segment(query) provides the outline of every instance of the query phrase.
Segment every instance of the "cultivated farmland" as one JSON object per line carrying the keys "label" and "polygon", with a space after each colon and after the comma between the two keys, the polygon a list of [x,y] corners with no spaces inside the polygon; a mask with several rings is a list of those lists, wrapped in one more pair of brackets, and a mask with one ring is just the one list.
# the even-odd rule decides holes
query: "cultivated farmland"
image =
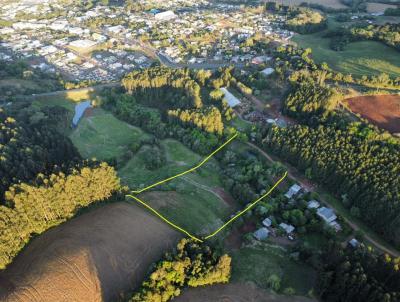
{"label": "cultivated farmland", "polygon": [[38,301],[44,302],[65,301],[80,301],[84,302],[99,301],[116,301],[123,293],[140,285],[152,263],[159,260],[164,251],[172,250],[181,235],[167,225],[140,207],[126,203],[115,203],[93,210],[58,227],[54,228],[32,241],[29,245],[0,277],[0,292],[3,296],[0,300],[8,302],[15,301],[23,302]]}
{"label": "cultivated farmland", "polygon": [[400,133],[400,95],[373,95],[371,96],[363,96],[346,99],[344,102],[349,108],[353,113],[361,114],[361,117],[368,119],[371,123],[388,131],[392,133]]}

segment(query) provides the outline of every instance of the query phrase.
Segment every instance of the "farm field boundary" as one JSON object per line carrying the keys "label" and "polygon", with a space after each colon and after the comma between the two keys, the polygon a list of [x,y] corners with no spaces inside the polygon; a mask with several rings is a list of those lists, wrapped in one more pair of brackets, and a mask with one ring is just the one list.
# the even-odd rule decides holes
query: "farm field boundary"
{"label": "farm field boundary", "polygon": [[132,194],[139,194],[161,184],[165,183],[186,174],[194,171],[199,168],[203,165],[209,160],[217,153],[221,150],[234,139],[239,135],[237,133],[228,140],[214,151],[206,157],[197,165],[185,171],[160,181],[150,185],[142,189],[132,191],[132,193],[125,196],[133,199],[137,202],[141,204],[158,217],[165,222],[174,228],[178,230],[198,242],[202,242],[215,236],[242,215],[248,211],[252,208],[259,202],[266,197],[271,194],[274,190],[287,176],[287,171],[270,189],[270,190],[257,199],[252,202],[241,211],[235,215],[215,231],[201,239],[190,233],[183,228],[177,225],[168,219],[141,199],[133,195]]}

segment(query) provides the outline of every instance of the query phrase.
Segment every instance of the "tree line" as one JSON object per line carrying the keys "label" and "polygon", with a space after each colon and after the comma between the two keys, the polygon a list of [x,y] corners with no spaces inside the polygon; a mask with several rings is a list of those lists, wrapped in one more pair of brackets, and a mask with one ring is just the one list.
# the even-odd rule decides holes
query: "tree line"
{"label": "tree line", "polygon": [[319,295],[324,301],[341,302],[394,302],[400,300],[400,273],[399,268],[400,262],[399,258],[395,259],[387,255],[378,255],[372,250],[362,245],[357,248],[348,247],[344,248],[338,245],[332,245],[322,254],[322,266],[319,272],[319,276],[316,288]]}
{"label": "tree line", "polygon": [[200,244],[188,239],[183,239],[178,243],[176,252],[165,255],[164,259],[159,262],[154,270],[150,275],[147,280],[143,282],[141,288],[130,298],[129,302],[151,302],[168,301],[180,295],[184,287],[195,287],[220,283],[226,283],[230,280],[231,264],[231,259],[227,254],[220,256],[208,246],[204,244]]}
{"label": "tree line", "polygon": [[32,184],[24,183],[12,185],[5,194],[6,205],[0,205],[0,268],[4,268],[30,240],[33,234],[40,234],[48,229],[61,223],[74,216],[80,208],[85,207],[95,202],[102,201],[110,197],[120,189],[119,179],[114,169],[105,163],[97,164],[92,163],[88,166],[82,166],[71,170],[68,174],[60,173],[47,176],[39,173]]}

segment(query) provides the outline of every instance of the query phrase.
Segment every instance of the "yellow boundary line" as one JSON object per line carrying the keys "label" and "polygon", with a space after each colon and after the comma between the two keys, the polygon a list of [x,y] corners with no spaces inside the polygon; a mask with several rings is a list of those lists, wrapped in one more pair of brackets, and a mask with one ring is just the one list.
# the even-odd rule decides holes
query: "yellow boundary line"
{"label": "yellow boundary line", "polygon": [[157,211],[150,206],[145,202],[138,198],[132,195],[126,195],[132,198],[143,205],[155,214],[164,221],[176,229],[182,232],[187,235],[191,238],[197,241],[202,242],[216,235],[234,221],[257,204],[260,201],[269,195],[287,176],[288,172],[285,173],[274,185],[269,191],[253,202],[248,206],[233,217],[222,226],[212,233],[204,238],[204,240],[198,238],[182,228],[176,225],[170,221]]}
{"label": "yellow boundary line", "polygon": [[232,137],[201,161],[199,164],[192,168],[176,175],[163,180],[148,186],[140,190],[130,191],[134,194],[138,194],[143,192],[149,189],[169,181],[174,179],[175,178],[182,176],[195,170],[202,166],[204,164],[213,156],[228,144],[234,139],[238,136],[238,133],[232,136]]}
{"label": "yellow boundary line", "polygon": [[131,195],[125,195],[132,198],[143,205],[148,209],[155,214],[164,221],[171,226],[187,235],[191,238],[197,241],[202,242],[204,241],[191,234],[182,228],[176,225],[170,221],[157,211],[147,204],[147,203],[136,197]]}
{"label": "yellow boundary line", "polygon": [[269,191],[253,202],[243,210],[237,214],[228,221],[222,226],[211,234],[205,237],[204,240],[208,239],[216,235],[227,226],[243,214],[247,211],[251,209],[253,207],[260,201],[269,195],[287,176],[287,172],[285,172],[285,173],[274,185]]}

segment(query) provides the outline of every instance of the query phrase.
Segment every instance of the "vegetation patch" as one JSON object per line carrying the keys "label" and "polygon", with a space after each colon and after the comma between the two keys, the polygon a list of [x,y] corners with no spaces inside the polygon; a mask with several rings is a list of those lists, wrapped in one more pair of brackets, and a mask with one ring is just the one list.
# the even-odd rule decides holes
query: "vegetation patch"
{"label": "vegetation patch", "polygon": [[360,77],[364,75],[372,76],[381,74],[382,72],[394,77],[400,76],[400,59],[399,52],[394,49],[379,42],[373,41],[362,41],[350,43],[342,52],[335,51],[330,48],[330,39],[322,37],[321,33],[306,35],[295,35],[293,39],[300,47],[312,49],[313,59],[318,63],[325,62],[334,70],[347,74]]}
{"label": "vegetation patch", "polygon": [[127,124],[117,119],[110,113],[108,113],[100,109],[95,109],[93,116],[83,118],[70,136],[72,141],[79,151],[82,157],[87,158],[95,158],[99,160],[115,160],[119,163],[124,161],[124,159],[129,157],[130,146],[134,143],[146,138],[147,135],[139,128]]}
{"label": "vegetation patch", "polygon": [[316,276],[316,273],[308,266],[291,259],[289,254],[280,247],[265,245],[266,246],[246,247],[232,253],[232,281],[251,281],[263,288],[268,288],[278,292],[282,292],[289,288],[295,289],[293,294],[305,295],[313,288]]}

